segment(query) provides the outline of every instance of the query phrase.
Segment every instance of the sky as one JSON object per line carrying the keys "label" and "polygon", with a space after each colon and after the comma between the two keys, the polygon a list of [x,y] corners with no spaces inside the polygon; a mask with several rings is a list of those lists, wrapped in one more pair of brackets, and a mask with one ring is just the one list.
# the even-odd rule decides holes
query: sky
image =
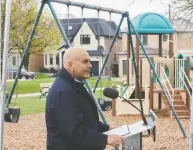
{"label": "sky", "polygon": [[[139,14],[143,13],[144,12],[155,12],[163,14],[167,16],[170,0],[153,0],[150,2],[151,0],[135,0],[135,1],[132,5],[132,1],[134,0],[74,0],[72,1],[77,2],[89,4],[99,6],[116,9],[119,10],[128,11],[130,15],[131,20],[132,19]],[[63,18],[65,18],[66,14],[68,13],[66,5],[62,4],[54,3],[52,3],[57,15],[60,19]],[[77,18],[81,18],[81,8],[73,6],[70,6],[69,11],[69,13],[76,17]],[[84,9],[83,16],[84,17],[89,17],[94,18],[98,17],[98,14],[96,10],[86,9]],[[111,20],[116,22],[118,24],[121,18],[121,15],[112,13],[111,18]],[[104,19],[109,20],[109,13],[107,12],[100,12],[99,17]],[[124,25],[126,21],[125,19],[123,25]]]}

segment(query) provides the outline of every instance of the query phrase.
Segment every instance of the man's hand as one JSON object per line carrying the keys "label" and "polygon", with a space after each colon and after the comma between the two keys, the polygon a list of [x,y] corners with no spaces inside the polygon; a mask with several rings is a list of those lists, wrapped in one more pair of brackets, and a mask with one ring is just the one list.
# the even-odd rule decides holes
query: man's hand
{"label": "man's hand", "polygon": [[120,126],[116,125],[110,125],[109,130],[111,130]]}
{"label": "man's hand", "polygon": [[114,146],[112,147],[118,146],[124,142],[124,137],[123,136],[115,135],[108,135],[107,141],[107,145],[109,145]]}

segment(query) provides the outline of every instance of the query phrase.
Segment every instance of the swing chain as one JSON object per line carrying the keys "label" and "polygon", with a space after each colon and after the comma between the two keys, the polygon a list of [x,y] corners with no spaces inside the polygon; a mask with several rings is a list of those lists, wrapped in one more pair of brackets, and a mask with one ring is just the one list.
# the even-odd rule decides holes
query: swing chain
{"label": "swing chain", "polygon": [[18,97],[18,90],[19,88],[18,83],[20,82],[17,82],[16,87],[16,97],[15,97],[13,105],[16,106],[16,100]]}

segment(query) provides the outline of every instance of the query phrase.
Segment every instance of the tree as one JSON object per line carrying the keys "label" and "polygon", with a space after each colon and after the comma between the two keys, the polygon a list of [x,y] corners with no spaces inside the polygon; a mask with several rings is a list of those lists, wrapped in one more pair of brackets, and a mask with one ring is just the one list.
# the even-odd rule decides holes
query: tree
{"label": "tree", "polygon": [[187,30],[191,28],[192,28],[193,22],[193,1],[191,0],[173,0],[169,6],[169,16],[171,23],[172,21],[174,25],[178,28],[179,25],[181,28],[181,30],[183,26],[185,28],[182,30]]}
{"label": "tree", "polygon": [[[193,1],[191,0],[170,0],[170,4],[168,4],[168,12],[165,13],[168,15],[168,16],[170,20],[175,26],[176,27],[180,26],[181,27],[183,26],[185,31],[186,30],[188,29],[186,28],[192,28],[193,22]],[[150,3],[156,1],[154,0],[149,0]],[[164,3],[164,0],[160,0],[161,3]],[[135,3],[136,0],[133,0],[131,6],[134,2]]]}
{"label": "tree", "polygon": [[[12,3],[11,17],[10,28],[10,38],[9,53],[13,53],[18,52],[19,56],[23,56],[24,50],[34,23],[35,18],[37,15],[38,10],[37,3],[34,2],[34,0],[13,0]],[[38,54],[46,49],[46,48],[51,47],[58,46],[60,43],[61,35],[60,37],[59,31],[57,27],[55,22],[47,10],[44,10],[42,14],[37,28],[30,47],[30,52],[24,63],[25,68],[28,68],[29,58],[30,54]],[[4,1],[2,11],[3,9],[2,17],[4,20],[5,12],[5,3]],[[4,27],[4,21],[2,21],[2,27]]]}

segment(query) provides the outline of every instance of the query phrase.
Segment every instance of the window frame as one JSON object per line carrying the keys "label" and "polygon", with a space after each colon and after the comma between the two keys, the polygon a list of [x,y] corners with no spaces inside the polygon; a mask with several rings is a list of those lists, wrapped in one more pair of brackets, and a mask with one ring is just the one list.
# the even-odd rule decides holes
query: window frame
{"label": "window frame", "polygon": [[80,44],[83,45],[89,45],[90,43],[90,35],[88,34],[81,34],[80,37]]}

